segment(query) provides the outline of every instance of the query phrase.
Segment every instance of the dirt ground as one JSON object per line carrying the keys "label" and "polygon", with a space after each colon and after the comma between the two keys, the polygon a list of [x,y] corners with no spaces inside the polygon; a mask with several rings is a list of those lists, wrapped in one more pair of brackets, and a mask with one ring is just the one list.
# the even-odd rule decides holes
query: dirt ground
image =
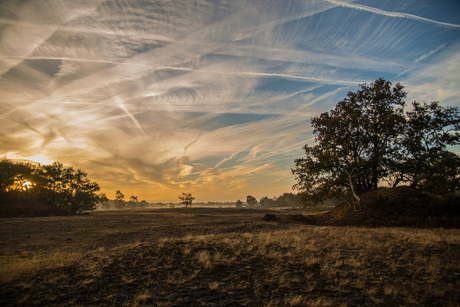
{"label": "dirt ground", "polygon": [[306,225],[291,219],[280,219],[285,222],[264,221],[266,213],[279,217],[300,213],[315,213],[303,211],[236,208],[177,208],[173,209],[158,209],[94,211],[90,215],[49,217],[5,218],[0,220],[0,306],[7,306],[446,306],[459,306],[460,298],[460,229],[447,229],[329,227]]}

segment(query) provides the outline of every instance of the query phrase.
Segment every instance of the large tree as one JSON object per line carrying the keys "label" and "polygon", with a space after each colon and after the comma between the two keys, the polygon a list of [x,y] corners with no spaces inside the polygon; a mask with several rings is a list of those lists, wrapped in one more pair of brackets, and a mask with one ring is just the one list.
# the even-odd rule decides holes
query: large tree
{"label": "large tree", "polygon": [[99,185],[89,179],[84,171],[76,170],[71,167],[65,168],[62,163],[56,162],[51,165],[37,165],[25,163],[15,163],[5,159],[0,162],[0,200],[8,200],[10,202],[17,202],[23,199],[27,198],[30,203],[39,202],[45,202],[61,208],[69,212],[75,213],[79,213],[83,211],[96,209],[96,205],[107,200],[105,194],[96,194],[100,189]]}
{"label": "large tree", "polygon": [[52,165],[42,165],[39,172],[44,181],[43,187],[48,201],[54,205],[69,212],[75,213],[79,213],[83,211],[92,210],[96,209],[97,204],[106,200],[105,194],[97,194],[100,190],[99,185],[88,178],[87,173],[79,169],[76,170],[72,167],[64,167],[62,163],[54,162]]}
{"label": "large tree", "polygon": [[335,109],[321,114],[311,120],[317,145],[311,147],[304,145],[306,157],[295,160],[295,167],[292,171],[298,183],[294,186],[304,192],[301,199],[305,203],[317,203],[334,197],[346,195],[347,191],[356,192],[377,188],[380,180],[389,174],[392,164],[392,156],[395,151],[394,142],[404,129],[405,119],[403,115],[404,99],[406,94],[399,83],[394,88],[390,82],[380,78],[370,85],[365,84],[361,85],[361,90],[348,93],[346,98],[338,103]]}
{"label": "large tree", "polygon": [[436,101],[429,104],[424,102],[423,104],[413,102],[412,107],[412,111],[407,112],[407,123],[405,133],[401,139],[402,149],[402,153],[397,170],[395,174],[395,186],[400,182],[407,182],[413,187],[429,191],[438,194],[451,192],[460,188],[460,159],[458,155],[447,150],[448,146],[460,145],[460,116],[458,108],[450,107],[443,107]]}
{"label": "large tree", "polygon": [[31,189],[36,185],[36,171],[37,167],[32,164],[19,162],[15,163],[7,159],[3,159],[0,163],[0,194],[11,193],[17,193],[29,191]]}
{"label": "large tree", "polygon": [[[458,144],[458,111],[454,108],[441,108],[438,103],[420,105],[414,101],[412,112],[404,113],[406,94],[399,83],[392,87],[392,83],[381,78],[370,84],[360,85],[361,89],[356,92],[349,92],[344,100],[340,101],[333,110],[321,114],[311,120],[316,146],[304,145],[305,157],[295,160],[295,168],[291,170],[296,177],[297,183],[294,187],[302,191],[301,201],[306,204],[314,204],[338,197],[345,199],[352,194],[359,201],[359,194],[365,190],[376,189],[382,181],[393,181],[394,186],[402,182],[408,182],[416,187],[422,188],[433,184],[435,177],[440,183],[448,171],[451,190],[458,189],[459,162],[458,156],[445,150],[446,146]],[[418,168],[421,164],[425,168]],[[441,172],[442,167],[446,170]]]}

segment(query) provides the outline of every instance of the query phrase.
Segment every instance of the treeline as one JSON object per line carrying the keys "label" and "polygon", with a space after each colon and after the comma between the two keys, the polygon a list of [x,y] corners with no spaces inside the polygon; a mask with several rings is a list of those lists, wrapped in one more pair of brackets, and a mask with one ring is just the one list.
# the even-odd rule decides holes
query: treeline
{"label": "treeline", "polygon": [[[284,194],[270,198],[265,196],[257,200],[254,196],[248,195],[245,202],[238,200],[235,202],[199,202],[193,203],[193,206],[198,207],[235,207],[239,208],[246,207],[250,208],[257,207],[297,207],[302,205],[300,199],[301,198],[300,194],[288,193],[284,193]],[[115,199],[109,199],[99,205],[98,209],[108,210],[111,209],[127,209],[160,208],[173,208],[184,205],[181,203],[163,202],[149,202],[145,200],[141,200],[139,201],[137,196],[130,196],[129,199],[125,199],[125,195],[119,190],[115,194]]]}
{"label": "treeline", "polygon": [[[174,203],[172,202],[149,202],[145,200],[139,200],[137,196],[130,196],[129,199],[125,199],[125,195],[120,191],[122,190],[117,190],[114,199],[109,199],[105,201],[99,205],[98,209],[106,210],[113,209],[132,209],[155,208],[174,208],[177,206],[184,206],[183,202]],[[214,202],[210,201],[208,202],[199,202],[193,203],[193,206],[204,207],[233,207],[237,204],[234,202]]]}
{"label": "treeline", "polygon": [[108,201],[106,195],[102,193],[98,193],[100,189],[99,185],[88,178],[86,172],[72,167],[64,167],[62,163],[56,162],[50,165],[46,165],[18,162],[13,162],[7,159],[0,160],[0,204],[14,203],[19,204],[50,204],[71,213],[81,213],[82,211],[95,210],[98,204]]}
{"label": "treeline", "polygon": [[150,203],[145,200],[143,200],[139,201],[137,196],[131,196],[128,201],[125,200],[125,196],[124,195],[120,190],[117,190],[114,201],[109,199],[108,200],[100,204],[100,209],[121,209],[144,208],[152,206],[152,203]]}
{"label": "treeline", "polygon": [[[151,202],[144,200],[138,201],[134,201],[128,200],[121,204],[117,203],[115,199],[110,199],[106,202],[102,203],[98,206],[98,209],[106,210],[119,209],[135,209],[140,208],[138,209],[149,208],[170,208],[183,207],[184,205],[178,201],[177,203],[171,202]],[[210,201],[208,202],[195,202],[192,207],[214,207],[212,208],[219,207],[235,207],[237,202],[214,202]]]}
{"label": "treeline", "polygon": [[235,204],[236,207],[294,207],[301,206],[300,198],[300,194],[288,193],[284,193],[284,194],[270,198],[266,196],[263,197],[258,200],[254,197],[250,195],[248,195],[245,203],[240,200],[238,200]]}

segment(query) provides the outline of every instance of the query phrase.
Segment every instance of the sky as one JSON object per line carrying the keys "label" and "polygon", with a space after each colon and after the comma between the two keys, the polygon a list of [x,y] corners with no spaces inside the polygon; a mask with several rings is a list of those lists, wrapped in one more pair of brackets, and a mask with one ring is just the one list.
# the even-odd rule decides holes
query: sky
{"label": "sky", "polygon": [[405,102],[440,101],[441,105],[460,107],[460,2],[456,0],[431,1],[427,0],[257,0],[173,0],[1,0],[0,5],[0,158],[32,161],[47,164],[57,161],[86,171],[89,178],[97,182],[109,198],[113,199],[117,190],[141,200],[176,203],[181,192],[191,192],[198,202],[245,200],[247,195],[272,197],[292,190],[294,160],[303,156],[302,146],[315,143],[309,119],[331,109],[351,91],[359,90],[359,84],[370,83],[379,77],[404,85],[408,96]]}

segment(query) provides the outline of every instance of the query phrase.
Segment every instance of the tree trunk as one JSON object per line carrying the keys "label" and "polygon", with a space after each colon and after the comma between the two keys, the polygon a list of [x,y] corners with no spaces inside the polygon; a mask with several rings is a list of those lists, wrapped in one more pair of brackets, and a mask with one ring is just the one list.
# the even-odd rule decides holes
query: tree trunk
{"label": "tree trunk", "polygon": [[[356,194],[352,180],[352,174],[355,169],[355,168],[350,172],[349,173],[346,169],[345,172],[347,173],[349,181],[349,184],[353,195],[356,199],[358,201],[358,205],[360,205],[360,197]],[[352,201],[353,205],[353,208],[356,213],[356,210],[357,212],[356,207]]]}

